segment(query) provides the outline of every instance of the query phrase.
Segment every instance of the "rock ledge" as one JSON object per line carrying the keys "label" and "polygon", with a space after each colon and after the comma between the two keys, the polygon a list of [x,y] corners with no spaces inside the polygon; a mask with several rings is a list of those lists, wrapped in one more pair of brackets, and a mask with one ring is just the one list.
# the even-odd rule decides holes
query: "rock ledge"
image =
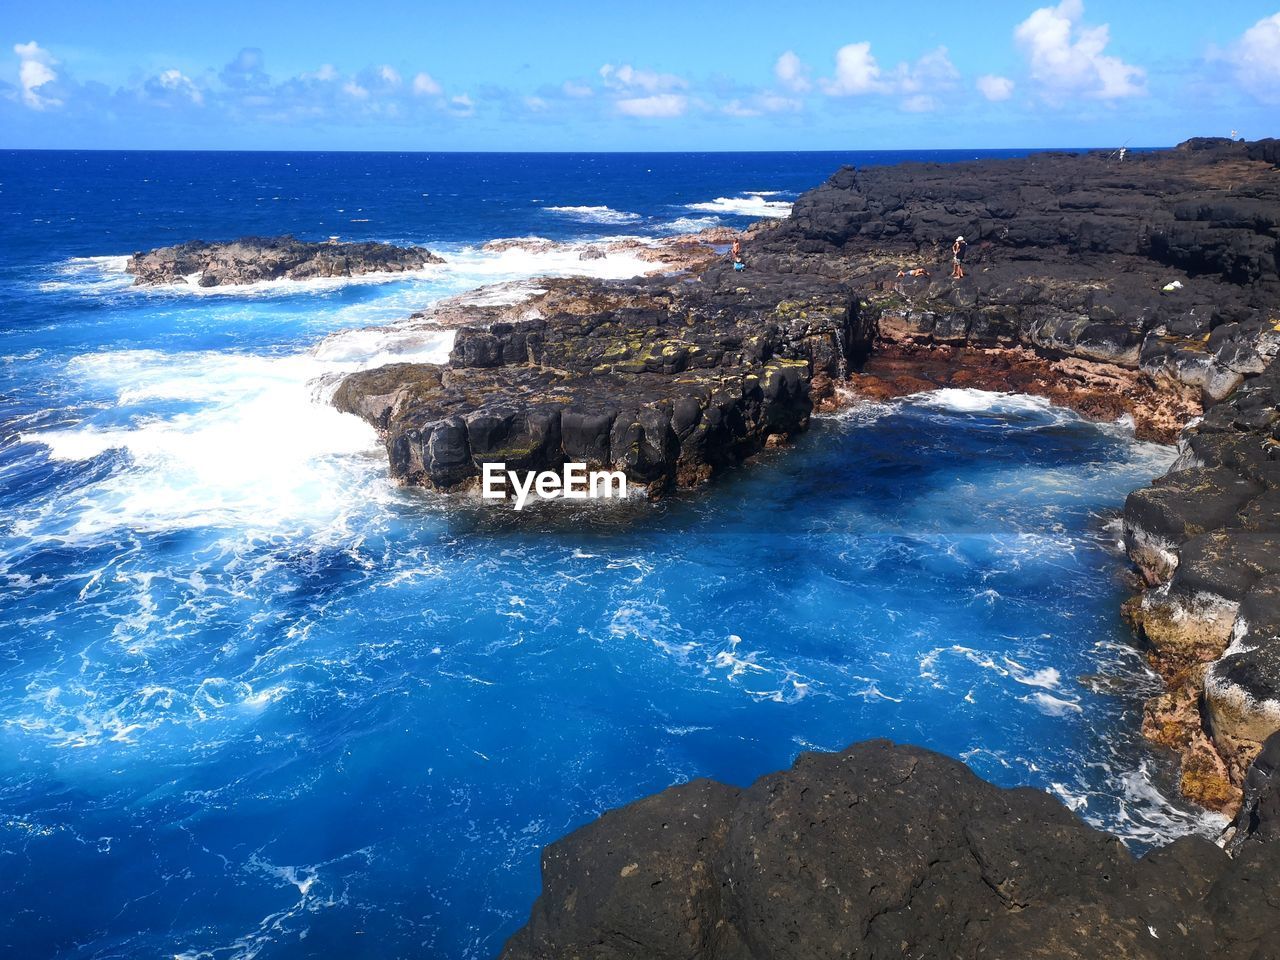
{"label": "rock ledge", "polygon": [[927,750],[871,740],[836,754],[803,753],[790,770],[765,776],[744,791],[704,779],[681,785],[606,814],[544,850],[543,889],[526,926],[508,941],[502,960],[800,960],[804,958],[1138,958],[1154,960],[1274,960],[1280,940],[1280,902],[1270,893],[1280,888],[1280,858],[1273,855],[1275,784],[1259,777],[1251,831],[1246,828],[1234,859],[1206,839],[1187,837],[1136,860],[1120,842],[1083,824],[1054,798],[1029,788],[1002,790],[978,778],[963,764]]}

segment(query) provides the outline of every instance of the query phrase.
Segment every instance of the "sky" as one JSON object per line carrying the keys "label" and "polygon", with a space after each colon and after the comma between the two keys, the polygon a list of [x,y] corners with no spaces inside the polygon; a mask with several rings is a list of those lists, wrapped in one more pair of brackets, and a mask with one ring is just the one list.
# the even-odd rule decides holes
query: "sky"
{"label": "sky", "polygon": [[800,150],[1161,146],[1199,135],[1280,136],[1280,0],[1161,0],[989,0],[761,3],[745,0],[624,3],[506,2],[227,0],[194,9],[170,3],[9,0],[0,16],[0,148],[378,150]]}

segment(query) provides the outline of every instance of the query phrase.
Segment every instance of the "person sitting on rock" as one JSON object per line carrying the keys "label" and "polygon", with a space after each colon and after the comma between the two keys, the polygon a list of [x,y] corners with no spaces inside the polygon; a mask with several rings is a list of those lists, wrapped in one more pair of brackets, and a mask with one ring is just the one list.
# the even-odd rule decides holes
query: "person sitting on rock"
{"label": "person sitting on rock", "polygon": [[963,236],[958,236],[952,245],[953,263],[952,279],[960,279],[965,276],[963,265],[964,256],[967,248],[967,242]]}

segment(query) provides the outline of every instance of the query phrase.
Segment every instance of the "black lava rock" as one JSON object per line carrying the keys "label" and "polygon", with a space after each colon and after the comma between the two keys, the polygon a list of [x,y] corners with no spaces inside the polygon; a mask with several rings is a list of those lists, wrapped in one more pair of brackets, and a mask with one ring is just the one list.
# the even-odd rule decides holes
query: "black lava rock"
{"label": "black lava rock", "polygon": [[1262,891],[1280,889],[1280,859],[1270,855],[1261,831],[1251,835],[1258,854],[1232,859],[1207,840],[1189,837],[1135,860],[1120,842],[1085,825],[1052,797],[1031,789],[1002,790],[977,778],[961,763],[922,749],[872,740],[837,754],[802,754],[789,771],[769,775],[741,791],[703,780],[673,788],[608,814],[545,850],[542,891],[527,925],[507,943],[502,960],[648,960],[652,958],[727,960],[912,957],[917,958],[1206,958],[1269,957],[1280,934],[1280,902]]}

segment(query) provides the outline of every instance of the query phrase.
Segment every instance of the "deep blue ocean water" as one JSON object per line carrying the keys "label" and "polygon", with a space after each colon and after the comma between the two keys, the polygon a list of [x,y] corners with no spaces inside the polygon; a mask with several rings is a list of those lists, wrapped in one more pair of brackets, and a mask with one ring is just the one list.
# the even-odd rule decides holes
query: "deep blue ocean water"
{"label": "deep blue ocean water", "polygon": [[[481,252],[480,242],[530,234],[568,241],[672,232],[774,214],[841,164],[969,154],[449,155],[0,153],[0,939],[0,955],[33,958],[493,957],[538,893],[538,850],[604,810],[698,775],[744,784],[813,750],[880,735],[944,750],[1000,784],[1041,786],[1137,848],[1214,823],[1168,798],[1168,766],[1136,736],[1141,700],[1154,687],[1117,616],[1126,592],[1113,519],[1126,493],[1166,468],[1171,452],[1029,399],[951,390],[820,420],[794,449],[770,452],[707,491],[658,505],[539,507],[519,515],[391,486],[372,431],[323,402],[334,375],[394,359],[443,357],[450,335],[397,323],[435,299],[495,281],[582,270],[621,277],[645,266],[622,257],[582,263],[574,253]],[[214,292],[129,289],[123,255],[159,243],[277,233],[426,243],[450,264],[393,280],[272,285]]]}

